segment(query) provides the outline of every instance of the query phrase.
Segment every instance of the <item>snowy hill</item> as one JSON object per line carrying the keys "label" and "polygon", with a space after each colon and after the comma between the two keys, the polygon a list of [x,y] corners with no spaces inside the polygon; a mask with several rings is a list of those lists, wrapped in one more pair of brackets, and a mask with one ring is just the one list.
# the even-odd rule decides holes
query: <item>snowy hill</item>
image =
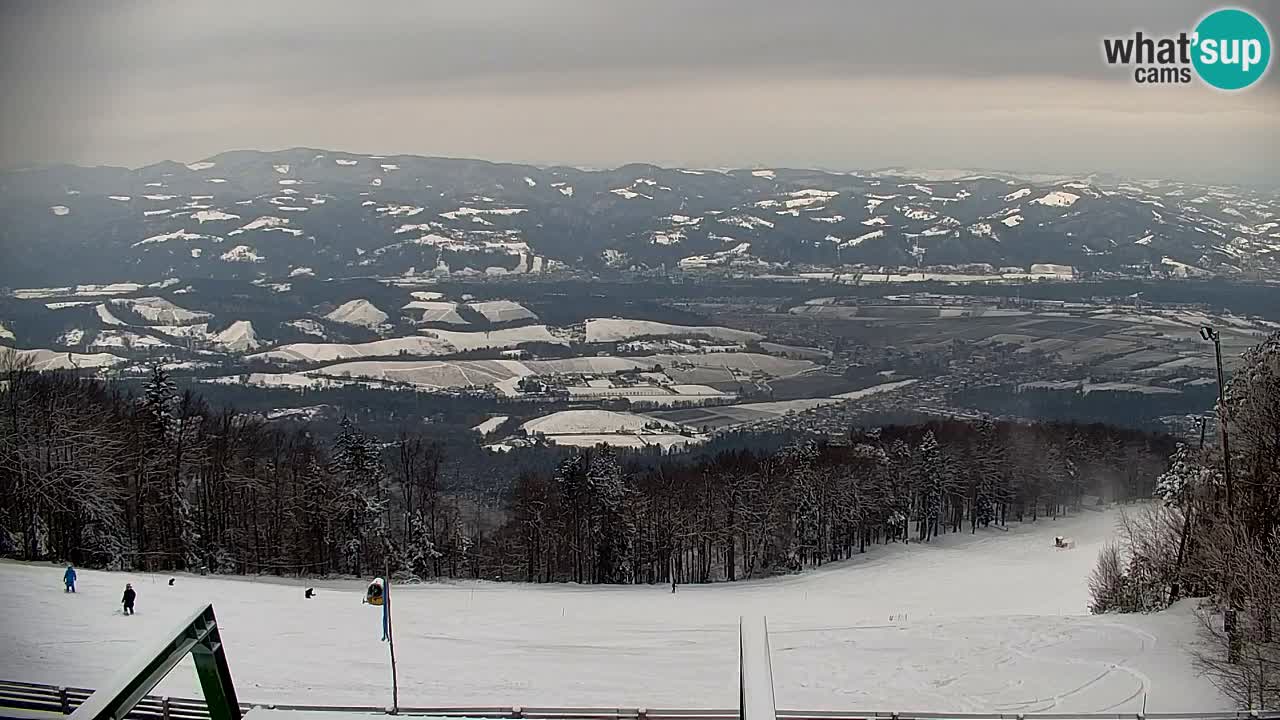
{"label": "snowy hill", "polygon": [[387,320],[389,316],[366,299],[357,299],[346,302],[325,316],[329,320],[342,323],[372,328],[379,326]]}
{"label": "snowy hill", "polygon": [[[1137,713],[1213,711],[1230,707],[1195,668],[1185,650],[1197,627],[1189,603],[1156,615],[1088,616],[1086,578],[1117,519],[1115,512],[1083,512],[1083,516],[945,536],[933,544],[892,545],[877,553],[806,574],[745,583],[681,587],[674,596],[666,586],[588,587],[467,582],[396,587],[395,617],[402,705],[531,705],[621,707],[736,707],[737,618],[744,613],[768,616],[778,707],[872,711]],[[163,576],[81,571],[76,595],[60,592],[61,568],[0,562],[0,597],[10,621],[0,625],[0,678],[95,687],[105,682],[120,664],[200,603],[214,603],[241,701],[380,705],[390,696],[378,610],[362,605],[363,581],[250,580],[180,575],[172,588]],[[196,674],[181,667],[159,686],[158,693],[198,697]],[[117,601],[126,580],[138,588],[137,616],[121,617]],[[1052,538],[1063,533],[1076,539],[1076,549],[1056,550]],[[317,586],[316,598],[303,599],[306,586]],[[998,582],[989,578],[993,566],[1002,569]]]}
{"label": "snowy hill", "polygon": [[210,338],[213,343],[229,351],[239,353],[246,352],[260,348],[264,345],[258,338],[251,322],[247,321],[235,321],[226,329],[218,333],[213,334]]}
{"label": "snowy hill", "polygon": [[[565,267],[586,271],[607,267],[767,269],[781,263],[911,266],[983,264],[998,267],[1051,263],[1089,270],[1169,273],[1165,257],[1194,271],[1225,275],[1280,271],[1280,198],[1271,191],[1167,181],[1130,182],[1111,178],[1025,178],[993,174],[839,173],[797,169],[698,171],[639,164],[594,171],[402,155],[381,157],[299,148],[274,152],[232,151],[189,165],[166,163],[136,169],[65,166],[0,173],[0,213],[7,219],[0,235],[10,257],[0,272],[0,285],[65,284],[129,277],[285,277],[299,269],[322,276],[400,275],[409,272],[475,276],[534,275]],[[50,255],[80,258],[78,263],[48,263]]]}

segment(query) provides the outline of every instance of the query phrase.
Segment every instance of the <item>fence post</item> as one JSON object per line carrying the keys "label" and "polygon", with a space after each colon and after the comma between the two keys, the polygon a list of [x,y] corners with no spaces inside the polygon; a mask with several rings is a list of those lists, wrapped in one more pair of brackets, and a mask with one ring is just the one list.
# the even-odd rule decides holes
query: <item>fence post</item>
{"label": "fence post", "polygon": [[60,705],[62,714],[70,714],[71,712],[67,687],[63,686],[58,687]]}
{"label": "fence post", "polygon": [[522,706],[518,705],[514,705],[511,710],[513,718],[523,718],[523,711]]}
{"label": "fence post", "polygon": [[162,716],[163,720],[170,720],[170,698],[167,696],[163,696],[161,700],[162,704]]}

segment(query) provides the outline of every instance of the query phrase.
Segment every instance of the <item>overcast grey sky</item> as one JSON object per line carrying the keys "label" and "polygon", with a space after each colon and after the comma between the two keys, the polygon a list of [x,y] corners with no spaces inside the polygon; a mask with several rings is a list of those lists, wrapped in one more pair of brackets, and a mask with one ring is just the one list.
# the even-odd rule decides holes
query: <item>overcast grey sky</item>
{"label": "overcast grey sky", "polygon": [[[192,161],[228,149],[306,146],[384,154],[403,153],[599,166],[637,161],[681,166],[970,167],[1198,178],[1215,181],[1280,182],[1280,80],[1274,70],[1251,90],[1228,95],[1200,85],[1138,86],[1129,71],[1104,66],[1100,39],[1134,32],[1175,33],[1221,5],[1185,0],[1138,2],[1038,2],[1033,0],[849,2],[796,0],[531,0],[500,2],[175,1],[119,2],[35,0],[0,5],[0,167],[60,161],[137,166],[165,159]],[[1280,28],[1280,3],[1244,2],[1273,29]]]}

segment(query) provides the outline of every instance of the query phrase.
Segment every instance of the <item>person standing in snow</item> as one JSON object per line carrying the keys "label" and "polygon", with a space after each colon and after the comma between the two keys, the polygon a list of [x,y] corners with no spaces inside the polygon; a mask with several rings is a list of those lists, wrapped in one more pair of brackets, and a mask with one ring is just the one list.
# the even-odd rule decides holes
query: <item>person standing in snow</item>
{"label": "person standing in snow", "polygon": [[134,605],[136,594],[131,584],[127,583],[123,594],[122,601],[124,614],[129,615],[134,614]]}
{"label": "person standing in snow", "polygon": [[77,576],[75,569],[72,565],[68,565],[64,574],[64,582],[65,588],[64,592],[75,593],[75,584]]}

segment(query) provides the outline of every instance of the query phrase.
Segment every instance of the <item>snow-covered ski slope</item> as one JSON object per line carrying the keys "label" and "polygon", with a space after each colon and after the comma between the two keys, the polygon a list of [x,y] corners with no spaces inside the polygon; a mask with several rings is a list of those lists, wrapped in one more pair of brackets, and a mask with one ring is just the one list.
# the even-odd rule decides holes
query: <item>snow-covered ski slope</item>
{"label": "snow-covered ski slope", "polygon": [[[924,545],[873,547],[863,557],[797,576],[710,586],[609,587],[539,586],[477,582],[395,587],[393,594],[401,705],[513,705],[633,707],[737,707],[738,616],[767,615],[778,707],[878,711],[1023,712],[1138,712],[1157,712],[1222,710],[1230,706],[1193,667],[1185,649],[1196,640],[1191,603],[1154,616],[1088,616],[1086,576],[1119,515],[1112,511],[956,535]],[[304,581],[221,579],[179,575],[175,587],[166,586],[167,576],[81,571],[76,595],[61,592],[62,568],[5,563],[0,566],[0,678],[95,687],[107,680],[118,665],[200,603],[214,603],[239,696],[244,701],[380,705],[390,702],[386,644],[380,643],[380,610],[361,605],[363,582],[314,583],[316,598],[303,599]],[[158,690],[176,696],[200,696],[190,667],[176,669]],[[118,601],[127,580],[138,589],[137,616],[122,617]],[[1075,549],[1056,550],[1054,535],[1073,536]]]}

